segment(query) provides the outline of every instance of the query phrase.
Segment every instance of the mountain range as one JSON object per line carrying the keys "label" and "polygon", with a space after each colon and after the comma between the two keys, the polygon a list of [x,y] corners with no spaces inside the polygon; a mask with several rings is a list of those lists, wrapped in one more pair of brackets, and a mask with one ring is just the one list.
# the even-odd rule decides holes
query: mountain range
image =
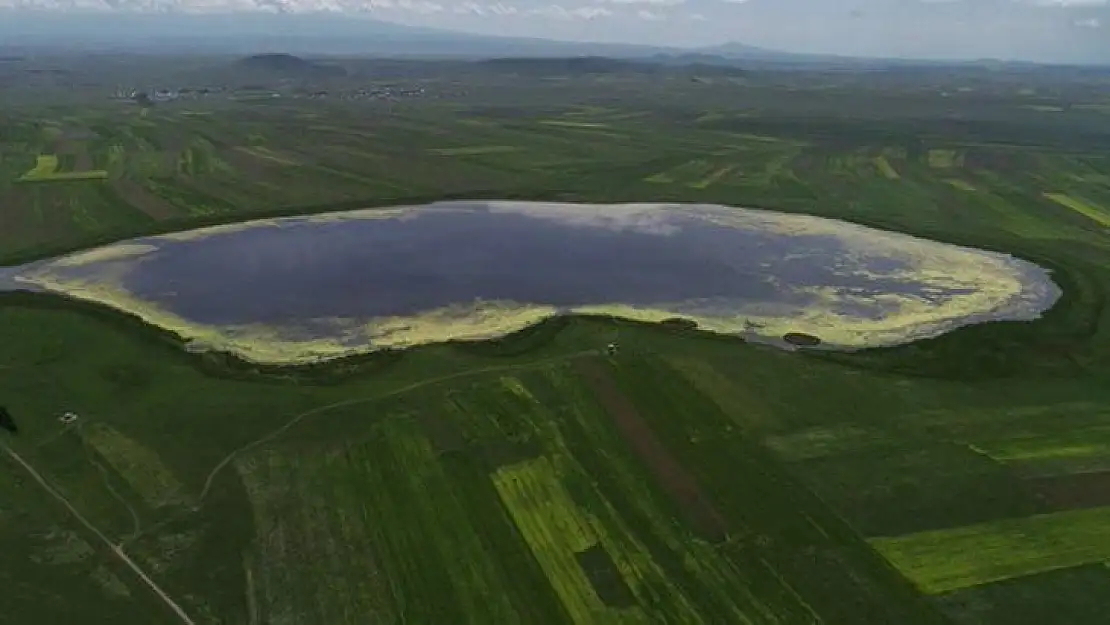
{"label": "mountain range", "polygon": [[[683,61],[710,64],[726,64],[741,61],[778,64],[856,65],[874,63],[877,59],[798,53],[768,49],[735,42],[697,48],[685,48],[636,44],[575,42],[536,38],[482,35],[393,23],[361,14],[340,14],[321,12],[292,14],[259,12],[210,14],[128,10],[110,11],[0,9],[0,54],[55,52],[113,52],[171,54],[241,55],[272,52],[311,56],[366,56],[455,58],[529,57],[534,58],[580,56]],[[922,61],[883,59],[882,64],[918,64]]]}
{"label": "mountain range", "polygon": [[55,12],[25,10],[0,12],[0,39],[8,48],[162,53],[201,52],[212,54],[246,54],[266,50],[305,55],[364,55],[410,57],[467,57],[478,58],[520,56],[536,57],[599,56],[634,58],[695,52],[718,55],[767,58],[795,56],[789,54],[736,44],[695,50],[691,49],[634,44],[569,42],[535,38],[487,36],[407,25],[379,20],[363,15],[301,14],[176,14],[133,12]]}

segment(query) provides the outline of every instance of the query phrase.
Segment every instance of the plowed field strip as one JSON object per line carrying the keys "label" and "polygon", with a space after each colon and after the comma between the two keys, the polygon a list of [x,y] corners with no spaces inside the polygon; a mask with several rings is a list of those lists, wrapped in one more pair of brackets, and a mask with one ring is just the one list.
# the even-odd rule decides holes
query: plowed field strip
{"label": "plowed field strip", "polygon": [[681,465],[660,442],[630,400],[622,394],[610,377],[598,363],[583,360],[576,363],[576,367],[597,394],[602,405],[614,420],[622,435],[641,459],[649,466],[663,488],[686,512],[689,521],[697,530],[713,540],[724,540],[727,534],[727,522],[701,490],[694,476]]}

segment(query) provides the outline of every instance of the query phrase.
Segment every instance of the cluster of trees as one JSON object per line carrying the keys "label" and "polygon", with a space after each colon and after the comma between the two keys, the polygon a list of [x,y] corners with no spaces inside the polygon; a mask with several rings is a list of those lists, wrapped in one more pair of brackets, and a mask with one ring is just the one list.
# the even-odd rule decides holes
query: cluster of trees
{"label": "cluster of trees", "polygon": [[0,429],[4,429],[12,433],[17,433],[18,429],[11,415],[6,407],[0,406]]}

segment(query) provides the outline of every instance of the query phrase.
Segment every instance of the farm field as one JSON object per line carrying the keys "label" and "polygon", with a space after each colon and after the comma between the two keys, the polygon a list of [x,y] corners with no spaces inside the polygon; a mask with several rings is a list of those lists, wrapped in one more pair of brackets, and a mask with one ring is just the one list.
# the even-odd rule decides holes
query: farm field
{"label": "farm field", "polygon": [[35,167],[18,179],[24,182],[39,182],[69,180],[91,180],[104,179],[108,177],[108,173],[102,170],[88,171],[59,171],[60,163],[57,155],[38,155]]}
{"label": "farm field", "polygon": [[967,127],[944,118],[951,101],[870,75],[753,73],[737,80],[575,76],[520,85],[487,69],[460,95],[385,103],[284,99],[166,102],[147,107],[104,99],[81,101],[20,91],[0,113],[0,267],[133,236],[258,217],[461,198],[708,202],[815,214],[1013,254],[1050,268],[1065,297],[1039,321],[977,325],[903,347],[855,352],[785,351],[685,329],[598,317],[558,318],[494,342],[442,344],[295,367],[260,366],[224,354],[187,352],[176,338],[109,309],[37,294],[0,294],[0,400],[19,427],[0,432],[0,581],[10,590],[0,624],[210,625],[422,623],[956,625],[1099,624],[1110,610],[1110,334],[1107,330],[1110,238],[1099,216],[1110,207],[1110,136],[1089,85],[1063,83],[1068,107],[1047,116],[1050,97],[1021,95],[1031,77],[963,75],[956,68],[934,80],[986,87],[966,100]]}
{"label": "farm field", "polygon": [[1101,225],[1110,227],[1110,212],[1100,207],[1062,193],[1046,193],[1046,197],[1061,205],[1071,209],[1087,217]]}
{"label": "farm field", "polygon": [[940,530],[890,539],[878,539],[873,544],[889,559],[898,566],[926,592],[938,593],[1054,570],[1107,561],[1108,507],[1033,516],[947,530]]}

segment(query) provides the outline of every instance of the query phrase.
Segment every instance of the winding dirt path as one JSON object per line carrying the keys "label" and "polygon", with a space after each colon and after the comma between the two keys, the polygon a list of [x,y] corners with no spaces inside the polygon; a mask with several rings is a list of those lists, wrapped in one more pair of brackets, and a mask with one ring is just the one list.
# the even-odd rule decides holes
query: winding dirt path
{"label": "winding dirt path", "polygon": [[370,396],[344,400],[321,406],[299,413],[274,430],[256,439],[229,453],[214,467],[207,477],[203,488],[193,509],[195,512],[201,508],[213,485],[215,479],[236,457],[278,437],[305,419],[336,409],[377,401],[404,394],[428,386],[448,381],[480,375],[500,372],[515,371],[545,366],[555,362],[568,361],[598,354],[598,350],[585,350],[578,352],[519,364],[495,366],[478,369],[470,369],[451,374],[430,378],[388,391]]}
{"label": "winding dirt path", "polygon": [[115,544],[89,521],[59,492],[51,486],[39,472],[16,452],[5,444],[0,442],[0,448],[17,463],[48,493],[65,507],[75,519],[94,535],[143,581],[176,615],[184,625],[196,625],[180,605],[175,602],[154,580],[125,553],[121,547]]}

